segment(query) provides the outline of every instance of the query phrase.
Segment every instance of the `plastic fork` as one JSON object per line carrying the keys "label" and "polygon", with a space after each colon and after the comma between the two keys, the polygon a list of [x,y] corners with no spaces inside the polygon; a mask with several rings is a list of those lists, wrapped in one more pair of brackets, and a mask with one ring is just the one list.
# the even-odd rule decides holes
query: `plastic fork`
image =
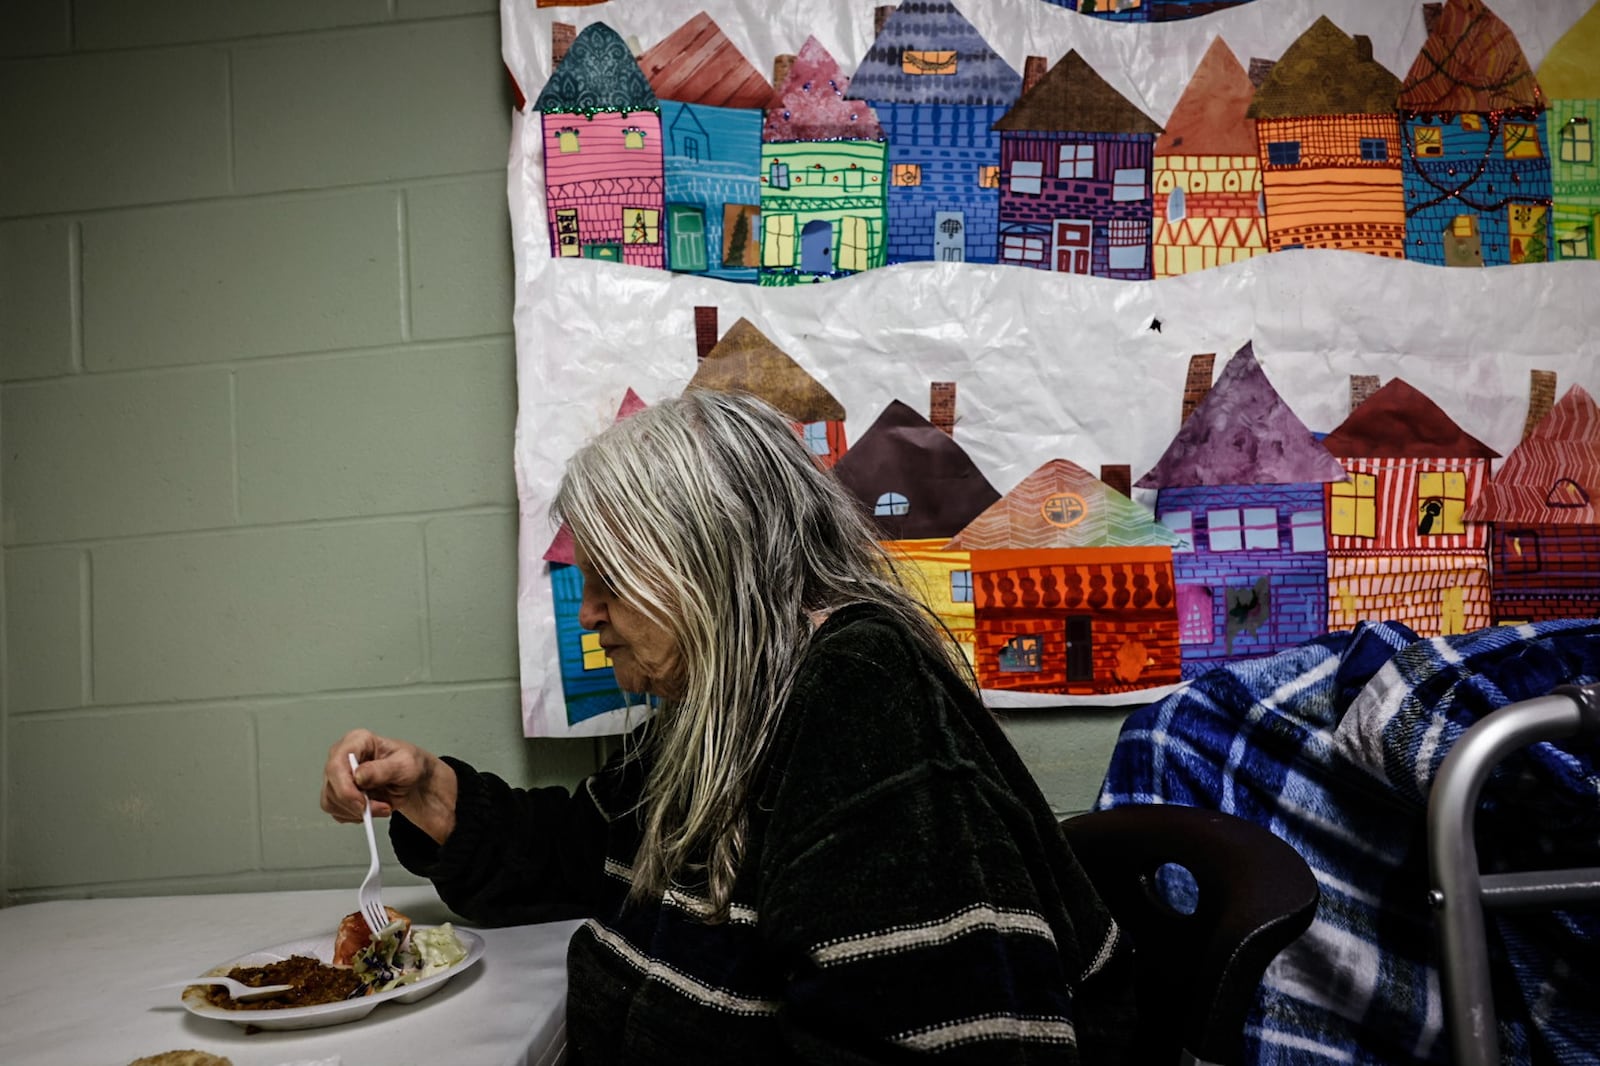
{"label": "plastic fork", "polygon": [[226,988],[233,1000],[241,1002],[248,1001],[286,991],[294,987],[290,984],[282,984],[262,986],[251,986],[227,977],[211,976],[166,983],[152,986],[152,990],[175,988],[185,988],[196,985],[218,985]]}
{"label": "plastic fork", "polygon": [[[359,889],[359,909],[374,939],[378,938],[390,923],[388,913],[381,899],[381,881],[380,860],[373,827],[370,798],[365,798],[363,823],[371,857],[369,869]],[[358,765],[358,761],[354,752],[348,755],[353,775]]]}

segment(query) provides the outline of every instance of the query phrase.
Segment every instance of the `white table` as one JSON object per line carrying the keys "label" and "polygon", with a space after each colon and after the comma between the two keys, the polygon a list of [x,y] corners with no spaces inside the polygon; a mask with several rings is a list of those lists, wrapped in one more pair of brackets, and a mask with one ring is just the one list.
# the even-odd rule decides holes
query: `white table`
{"label": "white table", "polygon": [[[566,947],[577,921],[477,930],[487,943],[483,959],[430,996],[413,1004],[381,1003],[365,1019],[328,1028],[247,1034],[241,1026],[192,1016],[179,1003],[180,990],[148,991],[149,985],[191,977],[233,957],[274,944],[329,932],[356,904],[354,890],[57,901],[0,909],[0,1062],[8,1066],[123,1066],[139,1057],[173,1049],[193,1048],[228,1057],[237,1066],[267,1066],[337,1057],[342,1066],[403,1066],[447,1063],[468,1066],[555,1066],[565,1053]],[[453,920],[429,888],[410,886],[385,889],[384,900],[422,925]]]}

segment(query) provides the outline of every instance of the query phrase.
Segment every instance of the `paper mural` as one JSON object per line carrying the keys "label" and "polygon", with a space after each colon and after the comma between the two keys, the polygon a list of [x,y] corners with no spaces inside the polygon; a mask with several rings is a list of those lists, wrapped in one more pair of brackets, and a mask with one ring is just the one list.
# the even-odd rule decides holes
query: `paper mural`
{"label": "paper mural", "polygon": [[[837,2],[793,10],[734,0],[680,5],[614,0],[591,7],[505,10],[505,62],[526,99],[514,117],[509,189],[517,261],[518,479],[522,518],[518,606],[525,730],[534,736],[615,733],[637,720],[596,642],[579,627],[570,539],[544,516],[565,456],[606,422],[690,385],[758,393],[785,412],[821,464],[832,466],[974,666],[987,701],[998,708],[1147,701],[1207,669],[1369,620],[1394,619],[1425,635],[1600,610],[1596,492],[1600,334],[1590,307],[1600,279],[1590,237],[1600,199],[1588,119],[1600,110],[1600,24],[1592,2],[1395,4],[1380,0],[1277,0],[1271,5],[1133,4],[1095,18],[1043,0],[907,0],[896,7]],[[1190,18],[1153,35],[1182,6]]]}

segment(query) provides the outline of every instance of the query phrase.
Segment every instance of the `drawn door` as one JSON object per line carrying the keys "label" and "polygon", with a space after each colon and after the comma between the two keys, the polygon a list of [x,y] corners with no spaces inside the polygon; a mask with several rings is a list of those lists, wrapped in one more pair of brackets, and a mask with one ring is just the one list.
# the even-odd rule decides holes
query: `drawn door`
{"label": "drawn door", "polygon": [[1513,264],[1544,262],[1549,259],[1548,239],[1546,235],[1548,208],[1542,205],[1514,204],[1508,210],[1509,262]]}
{"label": "drawn door", "polygon": [[704,272],[707,268],[707,259],[704,214],[703,208],[691,205],[672,205],[669,210],[669,222],[671,237],[670,270],[684,272]]}
{"label": "drawn door", "polygon": [[1055,271],[1089,275],[1091,268],[1091,258],[1093,227],[1091,221],[1056,219],[1053,226],[1054,237]]}
{"label": "drawn door", "polygon": [[1464,588],[1453,587],[1442,590],[1441,606],[1440,634],[1447,636],[1466,632]]}
{"label": "drawn door", "polygon": [[1473,215],[1465,214],[1456,217],[1444,230],[1442,236],[1444,265],[1454,267],[1480,267],[1484,265],[1477,220]]}
{"label": "drawn door", "polygon": [[934,259],[938,261],[957,262],[965,261],[965,232],[964,213],[959,211],[940,211],[936,213],[934,240]]}
{"label": "drawn door", "polygon": [[1074,615],[1066,618],[1066,634],[1067,648],[1066,677],[1068,681],[1083,681],[1094,680],[1094,671],[1092,648],[1092,619],[1086,615]]}
{"label": "drawn door", "polygon": [[824,220],[814,220],[806,223],[802,230],[801,239],[801,270],[808,273],[831,273],[833,269],[832,250],[833,237],[831,224]]}

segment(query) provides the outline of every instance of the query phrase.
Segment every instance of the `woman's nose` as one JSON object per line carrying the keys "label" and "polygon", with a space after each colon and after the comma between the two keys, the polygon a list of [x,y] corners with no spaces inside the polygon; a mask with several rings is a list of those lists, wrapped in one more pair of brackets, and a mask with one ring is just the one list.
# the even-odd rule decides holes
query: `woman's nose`
{"label": "woman's nose", "polygon": [[605,620],[606,614],[598,599],[592,596],[586,591],[580,603],[578,618],[581,627],[588,630],[595,630]]}

